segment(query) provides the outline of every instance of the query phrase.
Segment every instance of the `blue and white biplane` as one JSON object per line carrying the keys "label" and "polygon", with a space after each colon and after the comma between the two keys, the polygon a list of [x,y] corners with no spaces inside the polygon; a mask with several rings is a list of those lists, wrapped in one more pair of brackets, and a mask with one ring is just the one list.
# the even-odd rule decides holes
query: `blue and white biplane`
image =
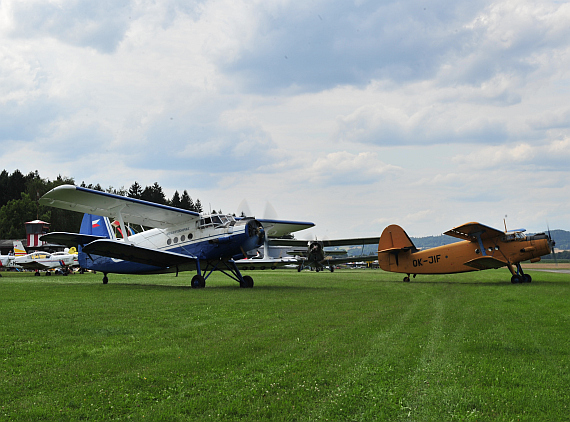
{"label": "blue and white biplane", "polygon": [[[108,284],[108,273],[139,274],[192,271],[197,271],[190,284],[194,288],[205,288],[205,280],[215,271],[220,271],[239,283],[242,288],[253,288],[253,277],[242,275],[234,260],[246,257],[246,252],[263,245],[265,237],[264,221],[251,218],[237,219],[230,215],[216,214],[204,214],[127,197],[70,185],[62,185],[53,189],[40,198],[40,204],[84,213],[80,233],[54,232],[42,236],[40,240],[72,246],[78,245],[80,267],[103,272],[103,283]],[[283,236],[315,225],[309,222],[280,221],[270,220],[274,234]],[[110,219],[118,221],[122,238],[117,238]],[[131,235],[128,225],[136,225],[146,229]]]}

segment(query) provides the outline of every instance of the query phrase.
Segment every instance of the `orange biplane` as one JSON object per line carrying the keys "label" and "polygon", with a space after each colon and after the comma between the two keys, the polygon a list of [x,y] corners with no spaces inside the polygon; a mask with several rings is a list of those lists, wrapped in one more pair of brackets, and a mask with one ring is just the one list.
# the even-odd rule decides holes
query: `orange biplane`
{"label": "orange biplane", "polygon": [[492,228],[476,222],[471,222],[451,229],[444,234],[465,240],[463,241],[424,250],[417,249],[404,230],[399,225],[391,225],[385,228],[380,238],[378,250],[378,259],[380,268],[386,271],[408,274],[404,279],[405,283],[410,281],[410,274],[414,277],[418,274],[446,274],[498,268],[507,266],[512,274],[511,283],[531,282],[531,276],[523,272],[520,262],[528,260],[532,262],[539,262],[541,256],[549,254],[553,250],[555,243],[549,234],[542,233],[530,236],[523,235],[524,230],[505,232]]}

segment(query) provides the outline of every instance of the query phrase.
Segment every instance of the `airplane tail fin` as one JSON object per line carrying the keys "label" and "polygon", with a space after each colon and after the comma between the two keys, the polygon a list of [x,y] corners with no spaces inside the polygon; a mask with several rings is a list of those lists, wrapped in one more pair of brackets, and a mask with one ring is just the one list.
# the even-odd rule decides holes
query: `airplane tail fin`
{"label": "airplane tail fin", "polygon": [[385,228],[380,238],[378,249],[379,253],[383,252],[387,252],[401,250],[409,250],[416,251],[417,249],[407,234],[400,226],[396,225],[391,225]]}
{"label": "airplane tail fin", "polygon": [[80,230],[80,234],[84,234],[105,237],[109,239],[115,239],[115,235],[109,220],[107,217],[105,217],[89,214],[84,214]]}
{"label": "airplane tail fin", "polygon": [[378,248],[378,262],[381,269],[387,271],[402,272],[398,270],[400,253],[417,251],[417,249],[405,231],[399,225],[390,225],[384,229],[380,238]]}
{"label": "airplane tail fin", "polygon": [[22,241],[18,240],[14,240],[16,241],[13,241],[14,255],[16,257],[25,256],[27,253],[23,245]]}

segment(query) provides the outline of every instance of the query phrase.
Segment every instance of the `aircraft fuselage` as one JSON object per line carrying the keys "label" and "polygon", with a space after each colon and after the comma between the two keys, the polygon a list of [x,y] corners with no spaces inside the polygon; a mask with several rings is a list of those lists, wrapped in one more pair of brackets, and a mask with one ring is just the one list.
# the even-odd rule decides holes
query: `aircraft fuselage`
{"label": "aircraft fuselage", "polygon": [[409,250],[396,253],[384,252],[378,254],[380,268],[386,271],[411,274],[437,274],[456,273],[480,270],[485,268],[478,268],[472,265],[465,265],[466,262],[470,262],[486,257],[492,258],[497,261],[494,266],[490,266],[486,268],[497,268],[527,260],[538,260],[543,255],[549,254],[551,250],[547,236],[542,234],[533,236],[504,236],[483,240],[481,244],[471,241],[462,241],[446,245],[418,251]]}

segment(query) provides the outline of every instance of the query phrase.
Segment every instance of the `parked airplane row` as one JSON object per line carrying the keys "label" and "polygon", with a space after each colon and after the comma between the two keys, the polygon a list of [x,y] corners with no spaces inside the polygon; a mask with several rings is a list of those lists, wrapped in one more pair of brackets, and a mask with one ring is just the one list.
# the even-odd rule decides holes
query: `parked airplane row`
{"label": "parked airplane row", "polygon": [[[240,287],[251,288],[254,284],[251,276],[242,274],[242,270],[274,267],[295,264],[299,270],[310,265],[319,271],[328,266],[331,271],[337,263],[353,261],[354,257],[336,257],[324,247],[378,243],[378,255],[357,258],[360,260],[377,260],[383,270],[408,274],[403,281],[410,281],[410,275],[464,272],[507,266],[512,274],[512,283],[532,280],[523,272],[519,262],[530,259],[535,261],[552,251],[554,242],[549,235],[524,236],[521,231],[506,233],[478,223],[467,223],[445,233],[465,241],[422,251],[417,249],[403,229],[394,225],[387,227],[380,237],[318,241],[305,241],[292,239],[292,233],[314,226],[312,222],[290,221],[270,219],[240,218],[219,214],[209,215],[70,185],[62,185],[51,190],[40,199],[40,204],[84,213],[80,233],[54,232],[42,236],[41,240],[71,246],[78,245],[78,262],[81,267],[102,272],[104,285],[108,282],[108,273],[154,273],[196,271],[191,283],[194,288],[204,287],[206,279],[215,271],[219,271],[238,282]],[[130,235],[130,225],[138,225],[147,229]],[[112,224],[118,225],[122,238],[116,238]],[[257,251],[256,256],[249,257],[247,251]]]}
{"label": "parked airplane row", "polygon": [[0,267],[32,270],[36,271],[35,275],[39,276],[41,271],[45,271],[47,275],[51,275],[50,270],[60,268],[66,268],[78,265],[78,255],[74,248],[60,252],[50,253],[38,251],[27,253],[21,241],[13,241],[14,255],[0,255]]}

